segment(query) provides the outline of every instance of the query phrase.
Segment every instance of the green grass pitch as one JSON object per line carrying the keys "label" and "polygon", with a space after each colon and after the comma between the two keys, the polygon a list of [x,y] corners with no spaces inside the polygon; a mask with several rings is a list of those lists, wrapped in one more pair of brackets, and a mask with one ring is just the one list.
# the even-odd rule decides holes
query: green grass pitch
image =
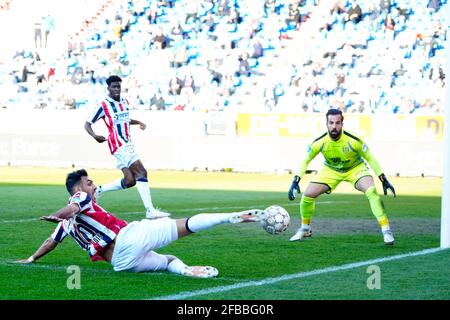
{"label": "green grass pitch", "polygon": [[[439,247],[441,199],[441,178],[389,178],[398,193],[397,198],[382,196],[397,240],[393,247],[384,246],[375,218],[371,214],[367,198],[343,183],[332,195],[324,195],[317,201],[313,224],[313,238],[291,244],[288,240],[299,225],[299,198],[292,202],[287,199],[287,190],[293,176],[263,174],[151,171],[149,176],[154,204],[172,213],[174,218],[186,217],[202,212],[230,212],[253,208],[265,208],[273,204],[284,206],[291,214],[291,225],[286,233],[276,236],[266,234],[258,224],[222,225],[177,241],[158,252],[177,255],[189,265],[212,265],[219,269],[219,277],[212,279],[193,279],[163,272],[151,273],[115,273],[109,264],[102,262],[92,263],[86,255],[69,237],[53,252],[31,265],[14,265],[10,261],[29,257],[53,231],[54,223],[38,221],[38,216],[50,214],[66,204],[68,197],[64,187],[65,175],[72,169],[12,168],[0,167],[0,300],[20,299],[156,299],[160,298],[211,299],[287,300],[314,299],[450,299],[450,257],[448,249],[424,255],[376,263],[380,271],[380,288],[368,289],[368,265],[346,269],[314,274],[318,270]],[[141,220],[144,216],[143,207],[137,191],[132,189],[105,194],[99,201],[100,205],[126,221]],[[121,177],[118,170],[87,170],[97,184]],[[80,267],[80,289],[68,289],[67,282],[71,274],[66,269],[73,265]],[[266,279],[306,273],[311,275],[268,284]],[[258,284],[240,287],[239,284],[259,280]],[[310,176],[300,183],[303,190]],[[381,186],[377,180],[377,190],[381,192]]]}

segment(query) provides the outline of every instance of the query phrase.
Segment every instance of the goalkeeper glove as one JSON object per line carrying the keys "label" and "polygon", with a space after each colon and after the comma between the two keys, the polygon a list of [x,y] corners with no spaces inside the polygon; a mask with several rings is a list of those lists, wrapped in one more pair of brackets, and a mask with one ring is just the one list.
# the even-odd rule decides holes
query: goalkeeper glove
{"label": "goalkeeper glove", "polygon": [[295,195],[294,190],[298,192],[299,194],[301,193],[299,185],[300,177],[297,175],[295,175],[290,188],[289,190],[288,197],[291,201],[295,199]]}
{"label": "goalkeeper glove", "polygon": [[379,178],[382,183],[384,194],[385,195],[387,195],[387,190],[390,190],[393,194],[395,198],[396,196],[395,190],[394,188],[389,182],[384,174],[381,174],[379,177]]}

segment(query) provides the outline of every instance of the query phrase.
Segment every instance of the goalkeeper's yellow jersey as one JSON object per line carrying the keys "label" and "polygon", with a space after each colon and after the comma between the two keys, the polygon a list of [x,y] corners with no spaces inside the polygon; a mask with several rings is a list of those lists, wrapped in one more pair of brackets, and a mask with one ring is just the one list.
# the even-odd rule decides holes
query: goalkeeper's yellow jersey
{"label": "goalkeeper's yellow jersey", "polygon": [[307,156],[301,164],[299,172],[299,176],[302,177],[306,171],[308,165],[316,156],[320,152],[322,153],[325,159],[325,165],[338,172],[345,172],[363,163],[365,159],[377,176],[382,175],[382,170],[377,161],[371,153],[368,147],[361,139],[354,135],[342,130],[342,133],[339,139],[335,141],[330,138],[328,132],[315,139],[308,148]]}

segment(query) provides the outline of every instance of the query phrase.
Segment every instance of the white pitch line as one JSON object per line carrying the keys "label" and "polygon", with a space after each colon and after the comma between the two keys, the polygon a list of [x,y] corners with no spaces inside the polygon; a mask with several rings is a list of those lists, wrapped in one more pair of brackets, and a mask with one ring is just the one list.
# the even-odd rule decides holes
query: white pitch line
{"label": "white pitch line", "polygon": [[4,220],[0,221],[0,224],[4,224],[19,223],[23,223],[36,221],[40,221],[38,216],[35,218],[18,219],[16,220]]}
{"label": "white pitch line", "polygon": [[273,277],[255,281],[247,281],[225,286],[220,286],[207,289],[192,291],[181,292],[177,294],[152,298],[152,300],[179,300],[214,293],[220,293],[243,288],[255,286],[261,286],[275,283],[283,281],[302,278],[333,272],[352,269],[368,265],[401,259],[409,257],[424,255],[441,251],[445,249],[439,248],[432,248],[419,251],[387,257],[352,263],[339,266],[334,266],[326,268],[276,277]]}
{"label": "white pitch line", "polygon": [[[4,266],[13,267],[17,267],[33,269],[55,270],[60,271],[67,271],[68,267],[73,265],[78,266],[74,263],[75,264],[65,266],[57,265],[51,265],[39,263],[25,264],[18,263],[14,263],[10,261],[0,261],[0,265]],[[80,271],[86,271],[90,273],[102,273],[113,274],[117,273],[112,268],[108,269],[100,269],[87,267],[83,266],[79,266]],[[161,276],[166,274],[166,272],[152,272],[147,275],[156,276]],[[133,274],[132,272],[128,274]]]}
{"label": "white pitch line", "polygon": [[[18,267],[34,269],[56,270],[66,271],[69,266],[70,265],[66,266],[50,265],[37,263],[30,264],[26,264],[7,262],[0,262],[0,265],[12,267]],[[113,271],[114,270],[102,269],[97,269],[85,267],[80,267],[81,272],[82,271],[87,271],[97,273],[112,273]],[[72,264],[75,265],[77,264]]]}

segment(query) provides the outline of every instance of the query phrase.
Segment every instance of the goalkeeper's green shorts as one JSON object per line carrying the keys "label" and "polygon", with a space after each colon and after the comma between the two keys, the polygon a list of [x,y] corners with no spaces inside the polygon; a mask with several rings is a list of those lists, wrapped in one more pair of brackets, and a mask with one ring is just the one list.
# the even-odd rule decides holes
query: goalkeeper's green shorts
{"label": "goalkeeper's green shorts", "polygon": [[311,182],[314,183],[323,184],[327,185],[330,189],[327,193],[331,193],[339,184],[340,182],[345,181],[350,183],[354,186],[362,177],[367,176],[372,176],[366,164],[362,163],[346,172],[338,172],[326,166],[315,176],[312,178]]}

